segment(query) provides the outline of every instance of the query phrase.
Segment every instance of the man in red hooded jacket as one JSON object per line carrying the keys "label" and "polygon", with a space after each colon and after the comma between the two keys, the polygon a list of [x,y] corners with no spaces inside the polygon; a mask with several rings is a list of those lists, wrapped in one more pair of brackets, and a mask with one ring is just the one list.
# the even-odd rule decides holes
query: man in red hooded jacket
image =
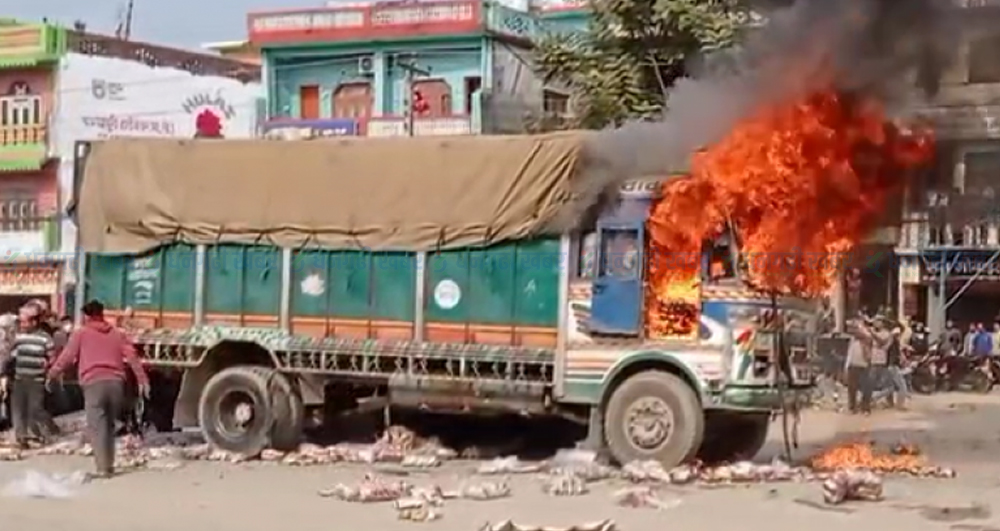
{"label": "man in red hooded jacket", "polygon": [[126,363],[134,374],[143,397],[149,398],[149,379],[129,339],[123,332],[104,320],[104,306],[98,301],[90,301],[82,308],[85,318],[83,326],[73,332],[68,342],[47,373],[49,381],[59,377],[62,372],[74,363],[78,364],[79,379],[83,389],[87,425],[93,447],[98,477],[110,477],[114,472],[115,438],[115,422],[121,411],[124,398],[125,368]]}

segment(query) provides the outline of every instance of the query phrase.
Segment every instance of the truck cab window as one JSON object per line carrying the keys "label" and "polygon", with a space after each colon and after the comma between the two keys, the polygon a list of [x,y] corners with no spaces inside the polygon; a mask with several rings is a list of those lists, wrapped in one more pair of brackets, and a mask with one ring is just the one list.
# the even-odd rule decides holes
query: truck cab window
{"label": "truck cab window", "polygon": [[736,276],[736,265],[733,258],[735,254],[732,249],[728,237],[722,237],[710,243],[710,247],[707,253],[707,259],[705,276],[708,281],[712,282],[735,278]]}
{"label": "truck cab window", "polygon": [[630,229],[626,230],[605,230],[602,253],[601,276],[622,277],[638,277],[639,259],[639,249],[638,234],[636,230]]}

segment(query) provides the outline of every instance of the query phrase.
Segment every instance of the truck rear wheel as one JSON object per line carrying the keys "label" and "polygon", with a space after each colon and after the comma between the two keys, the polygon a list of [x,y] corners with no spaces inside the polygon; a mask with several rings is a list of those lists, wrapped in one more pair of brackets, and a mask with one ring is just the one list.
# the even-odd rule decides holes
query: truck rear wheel
{"label": "truck rear wheel", "polygon": [[665,467],[672,468],[694,457],[701,443],[704,433],[704,418],[698,398],[693,389],[684,380],[673,374],[657,371],[645,371],[629,377],[614,390],[605,410],[604,419],[604,431],[608,448],[613,458],[621,465],[636,460],[656,460]]}
{"label": "truck rear wheel", "polygon": [[281,374],[276,374],[273,379],[272,394],[274,413],[274,423],[271,435],[271,443],[274,448],[284,451],[292,451],[297,449],[303,434],[305,415],[305,407],[301,396],[292,384],[288,376]]}
{"label": "truck rear wheel", "polygon": [[199,400],[199,419],[203,434],[210,444],[223,450],[246,455],[257,455],[270,444],[274,414],[269,382],[270,370],[251,366],[237,366],[222,370],[209,379]]}
{"label": "truck rear wheel", "polygon": [[698,458],[707,463],[722,463],[743,460],[752,460],[761,450],[766,443],[770,420],[770,414],[748,414],[742,415],[722,416],[708,420],[704,443],[698,453]]}

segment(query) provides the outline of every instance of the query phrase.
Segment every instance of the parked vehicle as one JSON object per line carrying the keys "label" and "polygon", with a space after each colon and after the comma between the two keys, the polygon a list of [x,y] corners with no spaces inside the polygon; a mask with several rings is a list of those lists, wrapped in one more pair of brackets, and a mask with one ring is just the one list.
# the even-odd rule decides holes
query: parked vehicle
{"label": "parked vehicle", "polygon": [[933,343],[924,354],[914,359],[911,365],[910,382],[912,388],[916,393],[925,394],[932,394],[940,390],[941,386],[940,378],[945,368],[942,361],[944,357],[939,347],[939,343]]}
{"label": "parked vehicle", "polygon": [[646,289],[646,220],[660,180],[628,182],[619,201],[604,207],[587,173],[586,134],[564,133],[529,137],[421,138],[335,142],[111,140],[78,146],[76,207],[82,253],[77,303],[90,298],[102,299],[112,316],[130,306],[141,329],[133,336],[151,370],[179,375],[172,427],[199,427],[211,443],[226,450],[249,453],[298,444],[306,419],[327,419],[343,409],[402,406],[472,414],[499,412],[560,415],[588,424],[590,446],[608,449],[615,460],[656,459],[670,467],[703,451],[718,457],[755,455],[765,440],[770,414],[814,385],[806,364],[815,323],[814,300],[764,296],[734,278],[697,287],[693,331],[651,338],[644,325],[650,302]]}
{"label": "parked vehicle", "polygon": [[997,361],[991,357],[984,358],[961,355],[946,355],[936,343],[929,349],[928,354],[918,359],[913,368],[911,375],[911,385],[915,392],[925,394],[940,392],[962,391],[984,393],[989,392],[996,383],[996,375],[1000,374],[997,368]]}

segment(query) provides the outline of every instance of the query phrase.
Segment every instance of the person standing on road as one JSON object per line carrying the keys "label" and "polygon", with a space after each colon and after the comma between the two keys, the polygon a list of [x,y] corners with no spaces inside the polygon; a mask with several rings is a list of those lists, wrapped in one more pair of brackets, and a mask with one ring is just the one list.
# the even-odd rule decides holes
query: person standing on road
{"label": "person standing on road", "polygon": [[42,428],[45,420],[44,409],[45,390],[44,379],[50,356],[54,348],[54,342],[50,335],[40,328],[41,308],[29,303],[22,307],[19,311],[17,327],[9,343],[10,353],[5,359],[6,367],[0,367],[0,374],[12,376],[12,382],[1,387],[10,389],[10,405],[15,444],[22,449],[27,449],[33,436],[43,443],[44,434]]}
{"label": "person standing on road", "polygon": [[986,331],[986,330],[982,323],[976,325],[976,334],[973,339],[973,348],[972,353],[978,357],[985,357],[990,355],[992,350],[992,334]]}
{"label": "person standing on road", "polygon": [[848,397],[848,411],[853,414],[861,413],[868,414],[871,410],[871,394],[865,390],[870,388],[869,382],[870,378],[870,352],[869,348],[870,338],[867,328],[859,321],[854,323],[851,328],[851,334],[845,366],[846,377],[845,375]]}
{"label": "person standing on road", "polygon": [[79,379],[83,388],[87,425],[94,451],[97,477],[106,477],[114,475],[115,433],[115,422],[120,414],[124,398],[125,368],[126,363],[135,375],[142,397],[149,398],[149,379],[128,337],[111,324],[105,321],[103,304],[96,300],[87,303],[82,309],[85,319],[83,326],[73,332],[67,344],[47,374],[49,381],[58,378],[62,372],[74,363],[78,364]]}
{"label": "person standing on road", "polygon": [[906,354],[911,350],[909,345],[904,344],[901,338],[901,330],[898,328],[893,331],[893,337],[887,353],[887,367],[889,383],[891,384],[890,393],[891,401],[897,409],[904,410],[905,405],[909,398],[909,388],[904,370]]}
{"label": "person standing on road", "polygon": [[941,345],[946,351],[948,355],[954,355],[958,354],[962,346],[962,335],[959,328],[955,324],[954,322],[949,320],[947,323]]}
{"label": "person standing on road", "polygon": [[974,352],[975,339],[978,333],[977,324],[975,323],[970,324],[968,332],[965,335],[963,341],[963,346],[962,350],[964,355],[968,356],[972,356]]}
{"label": "person standing on road", "polygon": [[993,327],[993,331],[991,336],[992,342],[990,355],[994,356],[1000,356],[1000,322],[994,322]]}
{"label": "person standing on road", "polygon": [[878,390],[878,398],[887,397],[891,406],[893,403],[892,388],[889,387],[890,377],[888,368],[889,356],[889,351],[896,337],[893,332],[887,329],[884,321],[873,325],[871,333],[871,366],[869,384],[866,390],[869,397],[869,403],[873,402],[876,389]]}

